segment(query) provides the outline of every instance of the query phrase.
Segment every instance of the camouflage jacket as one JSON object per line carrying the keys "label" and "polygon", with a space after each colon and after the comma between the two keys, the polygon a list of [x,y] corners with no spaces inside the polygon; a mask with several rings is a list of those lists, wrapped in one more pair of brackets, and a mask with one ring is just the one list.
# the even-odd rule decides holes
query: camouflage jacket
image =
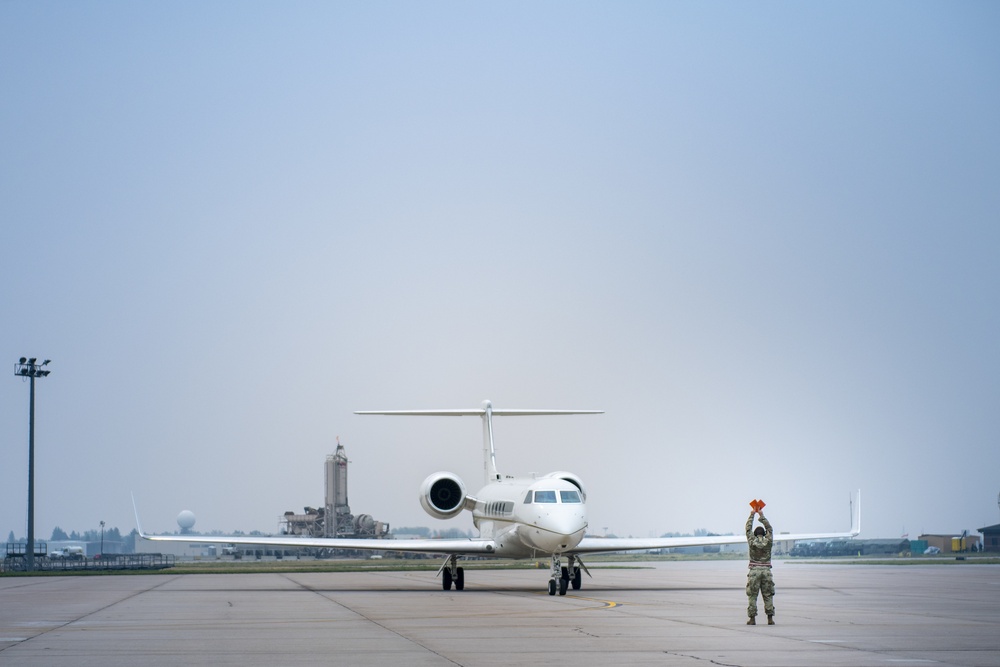
{"label": "camouflage jacket", "polygon": [[769,567],[771,562],[771,555],[773,543],[773,532],[770,524],[763,514],[760,514],[760,521],[766,530],[765,535],[761,536],[757,536],[753,534],[753,526],[754,514],[752,511],[746,523],[746,535],[748,544],[749,552],[750,565],[765,566]]}

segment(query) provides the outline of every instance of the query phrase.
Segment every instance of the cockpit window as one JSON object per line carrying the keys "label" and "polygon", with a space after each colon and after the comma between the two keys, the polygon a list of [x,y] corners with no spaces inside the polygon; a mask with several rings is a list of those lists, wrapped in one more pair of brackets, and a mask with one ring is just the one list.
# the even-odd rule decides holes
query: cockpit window
{"label": "cockpit window", "polygon": [[532,500],[533,492],[529,490],[524,500],[524,504],[531,504]]}
{"label": "cockpit window", "polygon": [[574,490],[566,491],[568,490],[564,490],[560,492],[561,503],[581,503],[581,498],[579,492]]}
{"label": "cockpit window", "polygon": [[556,503],[557,501],[556,495],[555,491],[534,491],[534,501],[537,503]]}

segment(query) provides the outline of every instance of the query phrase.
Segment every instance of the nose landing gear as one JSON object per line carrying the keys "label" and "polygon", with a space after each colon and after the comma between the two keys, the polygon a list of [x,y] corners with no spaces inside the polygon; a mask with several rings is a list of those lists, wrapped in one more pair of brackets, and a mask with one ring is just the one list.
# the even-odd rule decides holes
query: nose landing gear
{"label": "nose landing gear", "polygon": [[582,564],[577,557],[571,555],[567,557],[567,566],[562,566],[561,561],[561,556],[553,554],[551,564],[551,574],[548,586],[549,595],[555,595],[557,591],[560,596],[565,595],[570,585],[572,585],[573,590],[579,590],[582,586],[582,572],[581,568]]}

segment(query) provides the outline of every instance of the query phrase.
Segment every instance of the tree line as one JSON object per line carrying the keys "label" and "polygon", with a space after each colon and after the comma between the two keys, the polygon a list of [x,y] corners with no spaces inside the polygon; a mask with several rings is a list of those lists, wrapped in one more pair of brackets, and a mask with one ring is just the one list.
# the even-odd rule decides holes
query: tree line
{"label": "tree line", "polygon": [[[85,531],[81,533],[75,530],[68,533],[56,525],[48,541],[67,541],[100,542],[103,537],[99,528]],[[106,543],[119,542],[125,545],[126,551],[134,551],[135,538],[138,534],[135,529],[123,536],[117,527],[104,528],[103,538]],[[13,531],[10,531],[7,540],[7,544],[26,543],[27,537],[16,538]],[[37,537],[35,541],[44,541]]]}

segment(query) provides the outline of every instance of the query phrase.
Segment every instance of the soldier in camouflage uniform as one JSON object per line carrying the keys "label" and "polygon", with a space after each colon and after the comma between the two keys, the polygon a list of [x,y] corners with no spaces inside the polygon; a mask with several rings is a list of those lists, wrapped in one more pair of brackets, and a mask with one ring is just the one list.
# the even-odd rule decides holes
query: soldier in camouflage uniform
{"label": "soldier in camouflage uniform", "polygon": [[[765,610],[768,620],[768,625],[774,625],[774,608],[773,604],[774,586],[771,569],[771,555],[773,543],[773,531],[770,524],[761,511],[752,511],[746,523],[746,534],[749,550],[749,567],[746,590],[749,599],[748,612],[749,619],[747,625],[756,625],[755,618],[757,614],[757,597],[759,591],[763,598]],[[755,512],[759,517],[761,525],[752,531]]]}

